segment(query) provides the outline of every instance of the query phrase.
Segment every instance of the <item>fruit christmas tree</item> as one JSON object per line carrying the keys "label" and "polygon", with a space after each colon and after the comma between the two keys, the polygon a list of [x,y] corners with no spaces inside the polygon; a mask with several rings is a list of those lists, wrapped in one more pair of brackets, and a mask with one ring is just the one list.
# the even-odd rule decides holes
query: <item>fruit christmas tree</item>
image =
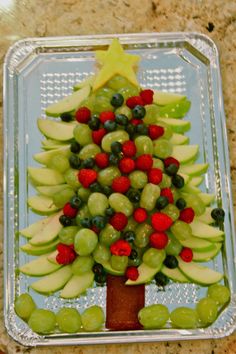
{"label": "fruit christmas tree", "polygon": [[[43,151],[34,155],[34,160],[43,166],[28,168],[28,174],[38,194],[28,198],[28,205],[33,211],[46,216],[19,232],[29,240],[20,249],[36,258],[20,267],[20,272],[29,276],[37,276],[41,278],[30,285],[33,290],[46,296],[60,290],[59,296],[65,299],[79,298],[90,287],[107,285],[107,309],[106,327],[116,330],[147,328],[159,328],[165,325],[170,316],[173,326],[188,328],[210,324],[216,319],[219,308],[229,300],[229,290],[218,283],[223,278],[222,274],[200,263],[215,258],[220,251],[225,238],[222,229],[224,210],[210,206],[215,196],[202,192],[199,187],[209,166],[205,163],[196,163],[199,151],[198,145],[191,145],[184,133],[190,129],[190,121],[182,119],[187,113],[191,104],[185,96],[140,87],[136,74],[140,57],[126,53],[116,38],[107,50],[95,52],[99,68],[97,73],[74,87],[75,92],[45,109],[47,116],[60,119],[37,119],[38,127],[45,138],[42,142]],[[145,308],[145,285],[154,281],[157,287],[164,287],[170,280],[176,282],[192,282],[209,287],[208,296],[198,303],[196,310],[188,308],[177,308],[169,315],[168,309],[160,303]],[[49,333],[56,321],[47,313],[53,326],[43,331],[33,324],[42,320],[44,313],[37,313],[31,300],[25,294],[16,301],[16,311],[36,332]],[[102,321],[101,309],[95,306],[94,311],[101,322],[91,327],[78,320],[78,316],[65,312],[65,316],[75,316],[76,325],[71,331],[75,333],[82,324],[85,330],[97,330]],[[30,313],[22,314],[22,306],[29,301]],[[61,331],[68,331],[61,325]],[[220,302],[218,293],[222,294]]]}

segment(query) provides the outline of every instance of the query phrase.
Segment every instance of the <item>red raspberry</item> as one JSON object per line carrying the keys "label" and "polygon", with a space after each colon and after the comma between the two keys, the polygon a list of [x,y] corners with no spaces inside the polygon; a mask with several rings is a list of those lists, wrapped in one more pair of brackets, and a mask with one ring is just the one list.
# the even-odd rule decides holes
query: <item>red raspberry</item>
{"label": "red raspberry", "polygon": [[78,174],[78,178],[80,183],[82,184],[84,188],[87,188],[93,183],[97,180],[97,172],[95,170],[91,169],[81,169]]}
{"label": "red raspberry", "polygon": [[148,104],[152,104],[153,101],[154,91],[150,89],[144,89],[146,90],[142,90],[140,93],[140,95],[145,105]]}
{"label": "red raspberry", "polygon": [[124,158],[120,160],[118,165],[121,172],[124,173],[128,174],[132,172],[135,168],[135,164],[134,160],[130,159],[132,158],[125,157]]}
{"label": "red raspberry", "polygon": [[131,253],[132,249],[129,243],[126,241],[122,239],[120,239],[116,241],[110,246],[110,250],[112,255],[123,256],[129,256]]}
{"label": "red raspberry", "polygon": [[142,124],[143,123],[142,119],[136,119],[134,118],[130,120],[130,123],[136,126],[137,125]]}
{"label": "red raspberry", "polygon": [[173,221],[169,216],[165,214],[160,212],[155,212],[151,217],[151,223],[153,227],[156,231],[162,232],[168,230],[172,224],[173,222]]}
{"label": "red raspberry", "polygon": [[152,168],[153,162],[152,156],[149,154],[144,154],[140,156],[136,159],[136,168],[143,171],[146,171]]}
{"label": "red raspberry", "polygon": [[127,140],[129,141],[125,141],[122,146],[122,151],[124,155],[124,156],[128,157],[132,157],[135,156],[137,150],[136,147],[135,143],[131,140]]}
{"label": "red raspberry", "polygon": [[100,145],[103,137],[105,136],[106,132],[107,131],[103,128],[101,128],[95,131],[92,131],[92,138],[94,143],[98,145]]}
{"label": "red raspberry", "polygon": [[106,153],[100,153],[96,154],[95,158],[95,162],[98,167],[102,169],[107,167],[109,164],[109,155]]}
{"label": "red raspberry", "polygon": [[180,253],[179,255],[184,262],[191,262],[193,258],[193,253],[192,249],[185,247],[184,247]]}
{"label": "red raspberry", "polygon": [[56,259],[57,263],[65,265],[68,264],[72,263],[75,259],[76,258],[76,254],[71,245],[67,245],[59,243],[57,247],[58,253],[56,257]]}
{"label": "red raspberry", "polygon": [[148,131],[149,137],[153,140],[157,139],[163,135],[164,133],[164,128],[162,126],[154,125],[149,125],[148,127]]}
{"label": "red raspberry", "polygon": [[76,120],[80,123],[87,123],[89,120],[91,116],[91,111],[86,107],[82,107],[80,108],[76,111],[75,116]]}
{"label": "red raspberry", "polygon": [[71,207],[70,203],[66,203],[63,208],[63,211],[64,215],[70,218],[75,218],[76,214],[77,216],[77,211],[79,211],[75,208]]}
{"label": "red raspberry", "polygon": [[126,193],[130,187],[130,183],[131,185],[129,178],[125,176],[120,176],[115,178],[114,178],[111,186],[114,192],[121,193]]}
{"label": "red raspberry", "polygon": [[121,212],[116,212],[111,218],[109,222],[117,231],[122,231],[126,226],[128,222],[128,219],[126,215]]}
{"label": "red raspberry", "polygon": [[107,121],[110,120],[114,121],[115,119],[115,114],[111,111],[103,111],[105,112],[101,112],[99,116],[99,118],[102,124],[103,124]]}
{"label": "red raspberry", "polygon": [[171,164],[175,164],[179,169],[180,164],[178,160],[172,157],[167,157],[169,158],[164,159],[164,163],[165,167],[167,167]]}
{"label": "red raspberry", "polygon": [[163,232],[156,232],[152,234],[151,234],[149,238],[151,247],[158,249],[164,249],[167,245],[169,240],[167,234]]}
{"label": "red raspberry", "polygon": [[191,223],[193,221],[195,214],[194,210],[190,207],[188,208],[184,208],[186,209],[181,210],[179,218],[180,220],[185,222],[187,223]]}
{"label": "red raspberry", "polygon": [[139,278],[139,273],[137,268],[133,266],[131,266],[127,268],[125,274],[126,278],[134,281],[137,280],[138,276]]}
{"label": "red raspberry", "polygon": [[148,216],[147,211],[143,208],[140,207],[136,209],[135,210],[133,214],[133,217],[136,222],[140,223],[144,222],[147,218]]}
{"label": "red raspberry", "polygon": [[170,188],[163,188],[161,191],[160,195],[163,196],[167,197],[169,201],[169,203],[174,203],[173,193],[172,192]]}
{"label": "red raspberry", "polygon": [[142,105],[143,107],[144,103],[141,97],[142,96],[133,96],[131,97],[126,100],[126,104],[129,108],[133,109],[136,105]]}
{"label": "red raspberry", "polygon": [[60,253],[66,252],[67,251],[67,247],[68,247],[66,244],[60,243],[57,245],[57,251]]}
{"label": "red raspberry", "polygon": [[149,182],[157,185],[158,184],[162,181],[163,174],[161,170],[158,168],[151,168],[148,172],[148,180]]}

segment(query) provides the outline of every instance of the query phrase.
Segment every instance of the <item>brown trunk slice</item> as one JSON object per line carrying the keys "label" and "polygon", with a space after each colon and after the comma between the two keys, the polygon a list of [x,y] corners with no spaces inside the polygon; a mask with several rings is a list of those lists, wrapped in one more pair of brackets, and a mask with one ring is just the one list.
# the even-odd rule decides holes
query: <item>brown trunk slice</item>
{"label": "brown trunk slice", "polygon": [[139,285],[129,286],[125,285],[126,278],[117,276],[107,275],[107,290],[106,313],[106,328],[113,330],[134,330],[141,329],[142,327],[138,320],[138,313],[140,309],[144,307],[145,303],[145,285]]}

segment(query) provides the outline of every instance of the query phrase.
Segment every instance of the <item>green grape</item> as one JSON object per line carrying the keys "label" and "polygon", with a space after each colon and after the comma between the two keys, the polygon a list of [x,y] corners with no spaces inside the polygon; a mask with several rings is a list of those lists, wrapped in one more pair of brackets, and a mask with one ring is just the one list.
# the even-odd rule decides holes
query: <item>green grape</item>
{"label": "green grape", "polygon": [[198,195],[194,194],[195,195],[184,193],[182,193],[182,196],[185,200],[187,204],[187,207],[191,207],[194,211],[196,216],[202,215],[205,211],[206,208],[203,202]]}
{"label": "green grape", "polygon": [[146,113],[144,119],[144,123],[147,124],[156,124],[158,120],[159,114],[159,107],[155,104],[151,104],[146,106],[145,105]]}
{"label": "green grape", "polygon": [[208,289],[207,295],[211,298],[215,300],[218,305],[223,305],[227,303],[229,301],[230,297],[230,292],[228,288],[227,287],[220,284],[212,284]]}
{"label": "green grape", "polygon": [[92,132],[87,124],[78,123],[75,127],[73,132],[75,140],[81,145],[84,146],[88,144],[89,144],[93,143],[92,136]]}
{"label": "green grape", "polygon": [[182,246],[178,240],[172,235],[168,234],[169,238],[169,240],[168,244],[165,249],[167,255],[171,255],[178,256],[182,249]]}
{"label": "green grape", "polygon": [[164,173],[163,172],[162,179],[161,183],[159,183],[159,187],[162,189],[171,187],[172,182],[171,181],[171,177],[167,175]]}
{"label": "green grape", "polygon": [[80,256],[75,259],[75,260],[72,264],[72,273],[76,275],[80,275],[88,272],[91,271],[92,268],[94,264],[94,260],[92,256]]}
{"label": "green grape", "polygon": [[51,311],[43,309],[35,309],[32,313],[29,319],[28,324],[31,329],[35,332],[41,334],[48,334],[54,332],[56,323],[56,318],[55,314]]}
{"label": "green grape", "polygon": [[114,109],[110,102],[110,99],[104,96],[96,96],[95,98],[94,107],[94,111],[99,114],[104,111],[113,111]]}
{"label": "green grape", "polygon": [[83,208],[80,208],[77,214],[76,219],[76,223],[78,226],[82,226],[81,225],[80,221],[85,218],[90,218],[91,216],[90,212],[89,211],[88,207],[86,204],[81,207]]}
{"label": "green grape", "polygon": [[120,170],[116,167],[115,166],[111,166],[99,171],[98,176],[98,181],[101,185],[106,186],[111,186],[114,178],[121,176]]}
{"label": "green grape", "polygon": [[110,250],[104,245],[100,243],[99,242],[96,248],[93,253],[93,257],[94,259],[97,263],[101,263],[105,262],[109,260],[111,256]]}
{"label": "green grape", "polygon": [[151,247],[143,254],[143,262],[152,268],[156,268],[160,266],[163,262],[165,258],[166,254],[164,250],[163,249],[159,250]]}
{"label": "green grape", "polygon": [[119,93],[123,96],[125,101],[130,97],[134,96],[138,96],[139,94],[139,89],[136,87],[130,84],[125,87],[120,88],[118,91],[118,93]]}
{"label": "green grape", "polygon": [[101,193],[95,192],[90,195],[88,201],[88,205],[89,211],[92,216],[94,216],[98,215],[103,216],[105,215],[105,211],[109,206],[108,199],[105,195]]}
{"label": "green grape", "polygon": [[15,311],[18,316],[22,319],[26,321],[28,320],[32,313],[36,308],[36,305],[34,301],[30,295],[26,293],[24,293],[19,296],[16,299],[14,306]]}
{"label": "green grape", "polygon": [[135,171],[129,174],[129,178],[131,183],[131,186],[136,189],[140,189],[144,188],[148,181],[148,179],[146,173],[141,171]]}
{"label": "green grape", "polygon": [[69,187],[67,188],[66,188],[53,195],[53,203],[59,208],[65,207],[64,206],[65,204],[70,201],[71,198],[73,197],[75,193],[73,189]]}
{"label": "green grape", "polygon": [[137,225],[137,222],[133,219],[132,215],[130,218],[129,216],[128,222],[124,230],[125,231],[134,231]]}
{"label": "green grape", "polygon": [[98,242],[98,238],[95,232],[89,229],[84,229],[86,228],[79,230],[75,236],[74,244],[75,252],[81,256],[85,256],[89,255],[94,251],[96,247]]}
{"label": "green grape", "polygon": [[173,147],[171,143],[166,139],[162,138],[159,138],[153,142],[154,150],[154,155],[159,158],[164,159],[168,157],[172,154]]}
{"label": "green grape", "polygon": [[95,144],[91,143],[83,147],[80,151],[78,156],[83,160],[87,159],[88,158],[94,158],[96,155],[97,154],[101,152],[101,150],[99,146]]}
{"label": "green grape", "polygon": [[67,184],[74,189],[78,189],[81,185],[78,179],[78,171],[74,169],[70,168],[65,173],[64,177]]}
{"label": "green grape", "polygon": [[102,308],[98,306],[95,305],[88,308],[81,314],[81,318],[82,324],[84,330],[89,332],[96,331],[100,330],[103,325],[105,318]]}
{"label": "green grape", "polygon": [[143,209],[144,208],[149,211],[153,210],[155,207],[156,202],[160,195],[160,193],[161,191],[159,186],[151,183],[147,183],[143,189],[141,195],[140,201],[140,205]]}
{"label": "green grape", "polygon": [[163,171],[164,169],[164,164],[162,160],[157,158],[153,158],[153,168],[158,168]]}
{"label": "green grape", "polygon": [[102,140],[102,149],[106,152],[111,152],[111,144],[114,142],[124,143],[125,141],[129,140],[129,136],[127,132],[123,130],[117,130],[113,132],[111,132],[109,133],[104,136]]}
{"label": "green grape", "polygon": [[61,332],[70,333],[74,333],[78,332],[81,328],[82,323],[81,321],[81,317],[78,311],[74,308],[61,308],[57,314],[56,315],[56,319],[59,329]]}
{"label": "green grape", "polygon": [[179,218],[180,212],[178,208],[173,204],[169,204],[161,211],[166,214],[170,217],[171,217],[172,220],[175,221]]}
{"label": "green grape", "polygon": [[128,85],[129,85],[129,81],[124,77],[119,75],[115,75],[107,82],[107,86],[117,92],[120,89]]}
{"label": "green grape", "polygon": [[192,230],[190,225],[180,220],[177,220],[171,227],[171,231],[176,238],[180,240],[185,240],[191,237],[192,235]]}
{"label": "green grape", "polygon": [[99,242],[103,245],[110,247],[110,245],[116,241],[120,238],[120,232],[114,229],[112,225],[108,224],[107,224],[104,229],[102,229],[99,235]]}
{"label": "green grape", "polygon": [[105,97],[109,100],[111,100],[112,97],[115,93],[116,92],[112,89],[108,87],[101,87],[103,88],[99,88],[96,92],[96,97],[103,96],[101,97]]}
{"label": "green grape", "polygon": [[146,247],[148,245],[149,241],[149,237],[153,231],[152,227],[148,224],[146,223],[142,223],[137,226],[135,230],[135,238],[134,243],[137,247],[142,248]]}
{"label": "green grape", "polygon": [[53,156],[50,161],[50,165],[49,163],[50,168],[54,169],[62,173],[66,171],[69,167],[70,169],[70,165],[67,157],[61,154],[60,154]]}
{"label": "green grape", "polygon": [[172,324],[172,326],[176,326],[178,328],[182,328],[187,329],[196,328],[198,323],[198,316],[196,310],[190,308],[184,307],[181,307],[177,308],[171,312],[170,317]]}
{"label": "green grape", "polygon": [[126,116],[127,116],[127,117],[130,121],[132,118],[132,112],[130,108],[125,105],[124,105],[120,107],[119,107],[115,110],[115,114],[122,114]]}
{"label": "green grape", "polygon": [[154,329],[161,328],[165,325],[168,320],[170,315],[167,307],[161,304],[154,304],[149,306],[148,306],[141,309],[138,314],[138,318],[140,323],[142,324],[145,329]]}
{"label": "green grape", "polygon": [[137,150],[137,156],[144,154],[153,154],[153,144],[151,139],[147,136],[141,136],[143,135],[136,137],[135,142],[134,140]]}
{"label": "green grape", "polygon": [[205,297],[207,298],[202,298],[198,303],[196,307],[197,312],[199,317],[201,321],[204,325],[208,325],[212,323],[216,320],[218,312],[218,309],[217,304],[215,300],[209,297]]}
{"label": "green grape", "polygon": [[70,245],[74,243],[74,240],[75,236],[79,229],[78,226],[66,226],[68,227],[63,227],[60,231],[58,235],[60,242],[67,245]]}
{"label": "green grape", "polygon": [[109,197],[109,203],[112,208],[117,212],[121,212],[128,216],[132,215],[133,211],[133,205],[128,198],[124,195],[120,193],[112,193]]}
{"label": "green grape", "polygon": [[125,271],[128,265],[128,256],[120,256],[112,255],[110,259],[111,267],[116,270],[121,271]]}
{"label": "green grape", "polygon": [[81,201],[87,202],[88,199],[91,193],[91,192],[88,188],[80,187],[77,192],[77,195],[83,200]]}

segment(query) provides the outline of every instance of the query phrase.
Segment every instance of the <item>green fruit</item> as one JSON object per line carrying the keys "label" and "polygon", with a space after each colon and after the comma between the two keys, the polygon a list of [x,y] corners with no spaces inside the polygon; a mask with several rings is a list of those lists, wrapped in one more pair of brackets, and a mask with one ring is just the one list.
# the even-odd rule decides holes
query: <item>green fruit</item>
{"label": "green fruit", "polygon": [[139,322],[143,325],[145,329],[154,329],[161,328],[165,325],[169,318],[169,312],[167,307],[163,305],[159,304],[155,304],[143,308],[139,311],[138,316]]}
{"label": "green fruit", "polygon": [[28,324],[31,329],[35,332],[41,334],[46,334],[53,333],[55,329],[56,322],[56,318],[55,314],[51,311],[43,309],[35,309],[32,313],[29,319]]}
{"label": "green fruit", "polygon": [[36,308],[36,305],[34,301],[30,295],[26,293],[24,293],[19,296],[16,299],[14,306],[15,311],[18,316],[22,319],[26,321],[28,320],[32,313]]}

